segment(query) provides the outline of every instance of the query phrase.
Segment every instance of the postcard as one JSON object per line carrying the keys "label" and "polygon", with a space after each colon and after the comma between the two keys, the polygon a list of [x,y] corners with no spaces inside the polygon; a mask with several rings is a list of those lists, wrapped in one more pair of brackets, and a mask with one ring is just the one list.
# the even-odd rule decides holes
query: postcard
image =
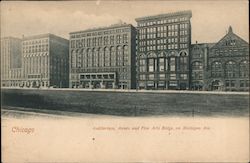
{"label": "postcard", "polygon": [[219,1],[206,0],[202,1],[191,0],[167,1],[114,1],[99,0],[95,1],[1,1],[1,101],[2,163],[15,162],[249,162],[249,19],[248,1],[243,0]]}

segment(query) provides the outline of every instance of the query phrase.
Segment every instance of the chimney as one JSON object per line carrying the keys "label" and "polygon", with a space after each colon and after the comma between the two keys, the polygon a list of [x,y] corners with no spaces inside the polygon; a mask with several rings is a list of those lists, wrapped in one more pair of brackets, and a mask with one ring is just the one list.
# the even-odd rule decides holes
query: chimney
{"label": "chimney", "polygon": [[197,39],[196,41],[196,45],[198,43]]}

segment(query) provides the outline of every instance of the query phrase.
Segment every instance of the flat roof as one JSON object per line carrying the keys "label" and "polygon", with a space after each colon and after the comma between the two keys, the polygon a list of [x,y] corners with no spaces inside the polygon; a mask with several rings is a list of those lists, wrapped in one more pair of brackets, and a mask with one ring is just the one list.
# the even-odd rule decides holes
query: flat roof
{"label": "flat roof", "polygon": [[67,41],[69,40],[62,37],[49,33],[45,33],[47,34],[41,34],[29,36],[23,38],[24,42],[26,40],[38,39],[46,37],[52,37],[66,41]]}
{"label": "flat roof", "polygon": [[133,25],[131,24],[116,24],[112,25],[104,27],[91,28],[89,29],[78,31],[68,33],[70,34],[74,34],[84,32],[89,32],[98,31],[110,29],[114,28],[127,27],[133,27]]}
{"label": "flat roof", "polygon": [[185,15],[189,15],[191,18],[192,14],[192,11],[190,10],[186,10],[182,11],[168,13],[155,15],[149,16],[141,17],[134,19],[137,21],[141,21],[154,19],[161,18],[176,16]]}

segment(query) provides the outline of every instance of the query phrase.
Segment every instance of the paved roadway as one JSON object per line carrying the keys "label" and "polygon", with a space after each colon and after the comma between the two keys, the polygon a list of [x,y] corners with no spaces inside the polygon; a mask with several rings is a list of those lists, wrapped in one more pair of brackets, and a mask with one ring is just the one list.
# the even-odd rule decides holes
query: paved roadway
{"label": "paved roadway", "polygon": [[199,91],[181,90],[141,90],[129,89],[125,90],[119,89],[93,89],[79,88],[75,89],[71,88],[29,88],[11,87],[4,87],[1,89],[16,89],[33,90],[51,90],[72,91],[88,91],[105,92],[135,92],[141,93],[139,92],[147,93],[145,92],[152,93],[179,93],[196,94],[234,94],[245,95],[249,95],[249,92],[232,92],[214,91]]}

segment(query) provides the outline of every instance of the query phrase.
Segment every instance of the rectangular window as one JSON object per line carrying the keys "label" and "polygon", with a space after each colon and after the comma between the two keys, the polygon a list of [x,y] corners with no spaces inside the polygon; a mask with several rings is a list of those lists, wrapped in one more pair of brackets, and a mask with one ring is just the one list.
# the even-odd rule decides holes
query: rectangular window
{"label": "rectangular window", "polygon": [[149,72],[154,72],[154,59],[149,59],[148,62],[149,68]]}
{"label": "rectangular window", "polygon": [[165,71],[164,62],[164,58],[159,58],[159,71],[161,72]]}
{"label": "rectangular window", "polygon": [[154,80],[154,74],[149,74],[148,76],[149,80]]}
{"label": "rectangular window", "polygon": [[240,87],[244,87],[245,86],[245,82],[246,81],[242,80],[240,82]]}
{"label": "rectangular window", "polygon": [[236,82],[237,81],[233,80],[231,82],[231,87],[235,87]]}
{"label": "rectangular window", "polygon": [[165,74],[159,74],[159,78],[162,80],[165,80]]}
{"label": "rectangular window", "polygon": [[176,80],[176,74],[170,74],[170,80]]}

